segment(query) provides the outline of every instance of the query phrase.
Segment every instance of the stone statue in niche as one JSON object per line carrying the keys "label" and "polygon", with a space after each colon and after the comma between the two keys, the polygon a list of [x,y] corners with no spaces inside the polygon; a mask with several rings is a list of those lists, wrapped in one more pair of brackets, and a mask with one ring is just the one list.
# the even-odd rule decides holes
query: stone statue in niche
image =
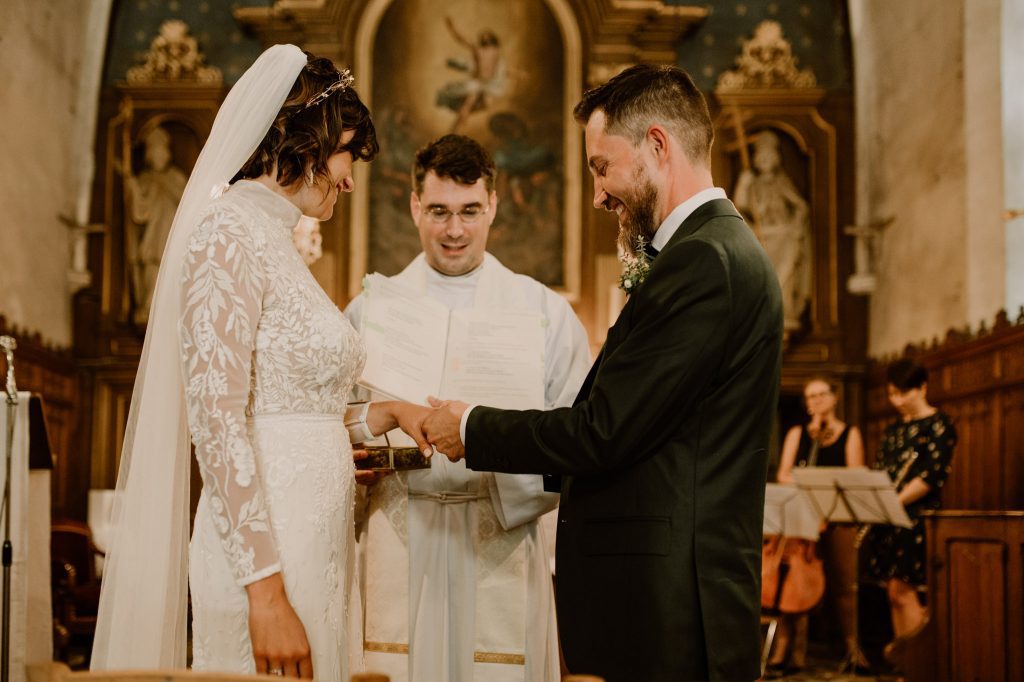
{"label": "stone statue in niche", "polygon": [[781,165],[780,139],[773,131],[763,131],[753,139],[752,169],[746,169],[741,172],[734,191],[734,201],[737,207],[747,213],[755,230],[759,235],[778,276],[783,295],[784,315],[784,331],[787,338],[801,327],[800,319],[810,300],[812,281],[812,267],[808,202],[801,196]]}
{"label": "stone statue in niche", "polygon": [[126,258],[130,275],[133,303],[133,321],[140,326],[146,325],[161,258],[177,207],[187,182],[187,173],[173,165],[170,134],[163,127],[155,126],[145,137],[145,169],[135,177],[125,168],[125,185],[128,213],[126,217]]}

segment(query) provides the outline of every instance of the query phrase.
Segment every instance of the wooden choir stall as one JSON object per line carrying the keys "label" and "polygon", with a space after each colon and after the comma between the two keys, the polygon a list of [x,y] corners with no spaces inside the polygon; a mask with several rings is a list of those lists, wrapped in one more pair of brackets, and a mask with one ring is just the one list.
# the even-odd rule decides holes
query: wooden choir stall
{"label": "wooden choir stall", "polygon": [[[991,327],[974,331],[950,331],[944,341],[906,349],[929,370],[928,400],[952,417],[959,437],[940,512],[926,513],[926,527],[929,623],[909,644],[903,665],[908,682],[978,680],[998,682],[1024,679],[1024,515],[1024,310],[1013,322],[1002,312]],[[870,366],[867,381],[867,442],[877,444],[884,426],[893,419],[885,397],[884,362]]]}

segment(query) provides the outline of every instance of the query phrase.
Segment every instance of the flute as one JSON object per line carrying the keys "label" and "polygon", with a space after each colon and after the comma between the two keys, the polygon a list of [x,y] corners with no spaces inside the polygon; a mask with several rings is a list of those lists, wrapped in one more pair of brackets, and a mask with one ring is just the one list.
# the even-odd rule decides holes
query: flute
{"label": "flute", "polygon": [[[894,484],[898,492],[901,485],[908,474],[911,466],[918,457],[918,453],[914,452],[903,465],[897,474]],[[854,542],[854,547],[859,548],[873,524],[866,523],[859,526]]]}

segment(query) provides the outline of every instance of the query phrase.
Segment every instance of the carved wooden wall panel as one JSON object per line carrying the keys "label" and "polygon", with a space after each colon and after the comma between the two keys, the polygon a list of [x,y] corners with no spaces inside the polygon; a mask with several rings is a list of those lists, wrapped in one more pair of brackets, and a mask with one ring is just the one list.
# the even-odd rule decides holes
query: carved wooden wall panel
{"label": "carved wooden wall panel", "polygon": [[983,396],[955,399],[943,403],[942,407],[953,419],[959,438],[953,461],[953,468],[944,493],[944,506],[953,509],[972,508],[972,501],[978,501],[985,507],[990,508],[998,504],[1001,475],[999,459],[993,457],[989,462],[989,466],[975,466],[968,459],[987,458],[987,454],[996,452],[997,435],[993,422],[992,398]]}
{"label": "carved wooden wall panel", "polygon": [[[1001,398],[1002,415],[1001,420],[1002,432],[999,437],[1004,451],[1001,487],[1004,500],[1011,500],[1021,481],[1024,481],[1024,385],[1005,390]],[[1010,504],[1019,509],[1019,500]]]}
{"label": "carved wooden wall panel", "polygon": [[925,631],[911,643],[906,669],[908,682],[958,682],[962,680],[983,680],[987,682],[1007,682],[1024,679],[1024,614],[1024,513],[942,511],[927,516],[930,621]]}
{"label": "carved wooden wall panel", "polygon": [[942,560],[948,573],[947,592],[943,600],[949,604],[946,614],[936,614],[943,618],[943,627],[949,631],[952,646],[949,652],[950,670],[956,670],[958,679],[985,680],[1006,679],[1006,650],[1001,644],[1006,642],[1009,617],[1006,596],[1008,575],[1006,570],[1007,550],[1006,542],[995,539],[952,538],[941,547],[944,553]]}
{"label": "carved wooden wall panel", "polygon": [[[86,489],[80,482],[88,480],[88,451],[80,447],[78,439],[80,408],[79,374],[68,350],[47,345],[38,336],[8,325],[0,315],[0,334],[14,337],[18,345],[15,351],[15,367],[16,381],[19,391],[29,391],[42,396],[44,413],[54,461],[54,468],[51,479],[51,494],[55,515],[65,515],[80,506],[84,509]],[[6,375],[6,362],[0,358],[0,383]]]}
{"label": "carved wooden wall panel", "polygon": [[91,396],[92,400],[91,441],[93,455],[90,472],[90,487],[95,488],[114,488],[117,480],[117,467],[122,446],[136,373],[135,363],[96,367],[92,376]]}
{"label": "carved wooden wall panel", "polygon": [[[951,415],[959,436],[951,474],[944,493],[944,507],[948,509],[1024,509],[1024,316],[1013,326],[1002,313],[994,330],[983,330],[975,337],[952,331],[945,342],[925,348],[908,347],[908,353],[918,358],[929,371],[928,395],[930,402]],[[886,361],[878,361],[869,368],[866,389],[867,398],[866,445],[869,462],[877,452],[883,429],[897,417],[887,400],[884,372]]]}

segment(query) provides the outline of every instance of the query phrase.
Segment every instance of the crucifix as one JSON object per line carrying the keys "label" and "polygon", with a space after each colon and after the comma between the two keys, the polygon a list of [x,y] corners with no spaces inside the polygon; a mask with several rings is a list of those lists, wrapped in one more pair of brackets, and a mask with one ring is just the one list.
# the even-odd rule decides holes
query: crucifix
{"label": "crucifix", "polygon": [[871,222],[867,225],[853,225],[844,227],[844,234],[854,237],[854,272],[847,281],[847,288],[850,293],[858,295],[868,295],[874,292],[877,282],[874,268],[876,255],[875,250],[874,239],[895,220],[894,216],[883,220]]}

